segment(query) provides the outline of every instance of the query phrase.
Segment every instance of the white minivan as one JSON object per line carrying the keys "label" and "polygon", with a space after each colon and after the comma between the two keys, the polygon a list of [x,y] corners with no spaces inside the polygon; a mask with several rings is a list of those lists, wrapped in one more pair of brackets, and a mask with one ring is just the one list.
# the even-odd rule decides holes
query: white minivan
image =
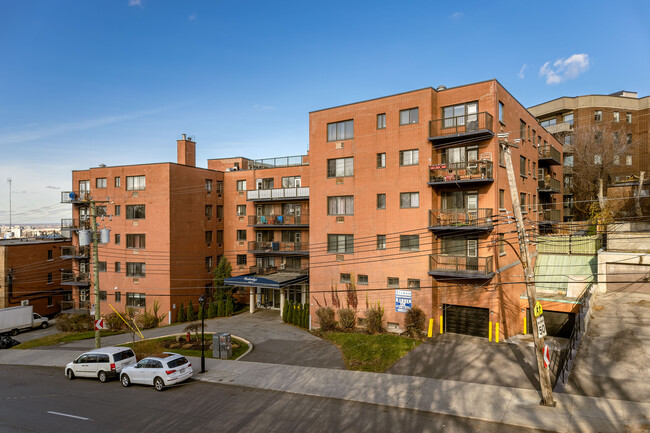
{"label": "white minivan", "polygon": [[123,368],[136,363],[136,357],[132,349],[125,347],[105,347],[84,353],[70,363],[65,366],[65,375],[71,380],[77,377],[87,377],[98,378],[103,383],[107,381],[109,377],[118,377]]}

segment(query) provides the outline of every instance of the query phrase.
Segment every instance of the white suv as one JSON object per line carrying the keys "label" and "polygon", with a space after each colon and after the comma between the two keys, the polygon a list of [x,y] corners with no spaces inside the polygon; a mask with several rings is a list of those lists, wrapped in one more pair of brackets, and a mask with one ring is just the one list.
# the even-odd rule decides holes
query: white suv
{"label": "white suv", "polygon": [[72,362],[67,364],[65,368],[65,373],[69,380],[78,377],[97,377],[103,383],[107,381],[109,377],[118,377],[123,368],[136,363],[136,358],[134,352],[129,347],[105,347],[84,353]]}
{"label": "white suv", "polygon": [[182,355],[165,352],[165,353],[150,356],[141,360],[135,365],[124,368],[120,376],[121,382],[124,387],[128,387],[132,383],[136,384],[153,385],[158,391],[162,391],[166,386],[176,384],[191,378],[193,371],[190,361]]}

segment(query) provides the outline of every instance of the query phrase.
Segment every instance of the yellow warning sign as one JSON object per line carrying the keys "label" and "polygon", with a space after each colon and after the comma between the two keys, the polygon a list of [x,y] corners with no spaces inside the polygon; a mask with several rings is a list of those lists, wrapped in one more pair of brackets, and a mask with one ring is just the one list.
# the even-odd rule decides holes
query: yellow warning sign
{"label": "yellow warning sign", "polygon": [[536,304],[534,308],[534,313],[535,317],[538,317],[542,315],[543,311],[541,303],[538,301],[536,301]]}

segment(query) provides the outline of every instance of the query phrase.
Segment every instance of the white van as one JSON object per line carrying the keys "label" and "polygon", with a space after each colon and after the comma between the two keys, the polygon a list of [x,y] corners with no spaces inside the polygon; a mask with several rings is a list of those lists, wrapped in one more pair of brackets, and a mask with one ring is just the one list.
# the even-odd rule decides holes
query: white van
{"label": "white van", "polygon": [[105,347],[84,353],[72,362],[67,364],[65,368],[65,375],[71,380],[77,377],[96,377],[103,383],[107,381],[109,377],[118,377],[123,368],[136,363],[136,357],[132,349],[125,347]]}

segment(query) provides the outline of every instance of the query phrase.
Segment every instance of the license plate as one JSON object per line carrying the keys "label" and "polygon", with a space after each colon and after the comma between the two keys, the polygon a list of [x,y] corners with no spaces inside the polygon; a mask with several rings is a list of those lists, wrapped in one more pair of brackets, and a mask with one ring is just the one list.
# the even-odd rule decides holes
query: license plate
{"label": "license plate", "polygon": [[185,368],[183,368],[179,370],[179,373],[184,373],[185,372]]}

